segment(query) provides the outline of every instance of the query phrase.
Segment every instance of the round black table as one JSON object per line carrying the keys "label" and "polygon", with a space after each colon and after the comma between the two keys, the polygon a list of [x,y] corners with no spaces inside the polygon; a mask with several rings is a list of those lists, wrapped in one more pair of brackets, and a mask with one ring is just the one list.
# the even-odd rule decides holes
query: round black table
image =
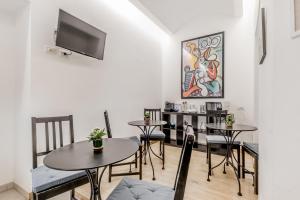
{"label": "round black table", "polygon": [[[225,164],[230,165],[233,169],[235,173],[238,182],[239,188],[238,196],[242,196],[241,189],[241,184],[238,175],[238,168],[240,168],[240,166],[234,154],[232,147],[238,135],[242,132],[247,132],[256,131],[257,129],[256,127],[248,125],[239,124],[235,124],[231,127],[227,127],[224,123],[209,123],[205,126],[209,129],[215,130],[219,131],[221,135],[223,135],[227,145],[227,150],[224,159],[217,165],[211,168],[210,172],[209,171],[207,181],[210,181],[209,176],[211,171],[224,163],[224,170],[225,168]],[[237,166],[235,166],[234,161],[235,160],[237,164]],[[225,169],[223,173],[227,173],[225,171]]]}
{"label": "round black table", "polygon": [[151,166],[152,167],[153,177],[152,179],[155,180],[155,174],[153,165],[151,157],[151,152],[157,157],[162,160],[162,157],[161,157],[154,153],[154,152],[151,147],[150,138],[151,135],[156,128],[166,124],[168,123],[166,121],[156,120],[151,120],[148,122],[147,122],[143,120],[139,120],[137,121],[133,121],[128,123],[129,125],[138,127],[141,130],[145,137],[145,144],[144,155],[146,160],[147,153],[148,153]]}
{"label": "round black table", "polygon": [[[107,138],[103,140],[103,151],[98,153],[94,152],[92,143],[86,141],[74,143],[55,150],[48,154],[44,159],[44,164],[49,168],[66,171],[74,171],[85,170],[87,174],[91,187],[91,194],[90,199],[93,200],[101,199],[100,185],[103,174],[107,166],[124,160],[130,157],[137,152],[139,147],[137,143],[133,141],[128,139],[114,138]],[[99,178],[98,174],[98,167],[104,167]],[[96,168],[96,176],[93,176],[93,172]]]}

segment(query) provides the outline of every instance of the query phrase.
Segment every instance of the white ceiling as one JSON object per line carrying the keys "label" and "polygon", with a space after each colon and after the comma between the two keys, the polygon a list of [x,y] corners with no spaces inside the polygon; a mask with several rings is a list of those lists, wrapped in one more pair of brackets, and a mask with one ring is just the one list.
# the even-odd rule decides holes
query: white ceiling
{"label": "white ceiling", "polygon": [[9,13],[18,11],[19,9],[23,7],[29,3],[29,0],[0,0],[0,12],[9,12]]}
{"label": "white ceiling", "polygon": [[198,18],[214,16],[242,16],[242,0],[130,0],[133,4],[152,19],[156,23],[166,29],[170,32],[174,33],[183,26],[190,21]]}

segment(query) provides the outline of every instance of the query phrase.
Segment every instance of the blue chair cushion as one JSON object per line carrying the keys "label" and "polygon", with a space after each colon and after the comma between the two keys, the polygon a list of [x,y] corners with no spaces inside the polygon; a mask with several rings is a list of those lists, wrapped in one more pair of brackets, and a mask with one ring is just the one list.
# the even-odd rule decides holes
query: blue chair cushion
{"label": "blue chair cushion", "polygon": [[[212,144],[227,144],[224,136],[218,135],[207,135],[206,137],[207,143]],[[234,141],[234,143],[232,144],[239,145],[240,143],[240,141]],[[226,138],[230,139],[227,137],[226,137]]]}
{"label": "blue chair cushion", "polygon": [[121,181],[118,185],[112,192],[107,199],[108,200],[173,200],[175,192],[172,188],[165,186],[160,185],[134,179],[126,177],[121,180]]}
{"label": "blue chair cushion", "polygon": [[[156,130],[154,131],[150,134],[150,139],[164,139],[165,138],[165,134],[161,131]],[[145,140],[146,138],[147,137],[143,134],[140,135],[140,136],[142,140]]]}
{"label": "blue chair cushion", "polygon": [[37,193],[51,188],[76,179],[87,175],[85,171],[64,171],[56,170],[48,168],[45,166],[41,166],[32,170],[32,192]]}
{"label": "blue chair cushion", "polygon": [[254,143],[249,143],[245,142],[244,141],[243,146],[249,149],[258,155],[259,151],[259,147],[258,144]]}

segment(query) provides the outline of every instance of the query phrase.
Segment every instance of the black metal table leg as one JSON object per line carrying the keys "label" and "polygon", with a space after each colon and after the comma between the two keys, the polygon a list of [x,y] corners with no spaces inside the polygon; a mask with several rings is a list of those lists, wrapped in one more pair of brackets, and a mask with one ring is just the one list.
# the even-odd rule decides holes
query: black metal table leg
{"label": "black metal table leg", "polygon": [[101,200],[101,193],[100,186],[102,178],[103,175],[105,170],[106,170],[107,166],[105,166],[102,171],[98,180],[98,177],[99,173],[98,175],[99,170],[97,168],[96,175],[94,178],[92,171],[89,169],[86,170],[86,173],[89,180],[91,189],[90,200]]}
{"label": "black metal table leg", "polygon": [[144,154],[145,156],[145,164],[146,162],[146,158],[148,153],[150,163],[151,165],[153,176],[152,180],[156,180],[155,175],[154,168],[151,156],[151,150],[152,152],[155,156],[156,156],[160,158],[160,157],[156,155],[153,151],[151,147],[150,138],[150,136],[155,129],[157,127],[153,126],[152,128],[149,126],[142,127],[138,126],[145,136],[145,142],[146,146]]}
{"label": "black metal table leg", "polygon": [[[232,134],[227,133],[227,131],[225,131],[219,130],[219,131],[224,137],[227,145],[226,152],[224,159],[218,164],[211,168],[209,172],[208,171],[208,176],[207,181],[210,181],[210,177],[209,179],[212,170],[218,167],[223,164],[224,164],[224,168],[223,173],[226,174],[225,167],[225,165],[228,165],[232,167],[234,171],[238,184],[239,188],[238,195],[241,196],[242,196],[241,189],[240,177],[239,172],[240,165],[238,161],[234,155],[234,152],[232,148],[236,138],[242,131],[232,131]],[[236,161],[237,165],[238,166],[235,166],[234,161]]]}
{"label": "black metal table leg", "polygon": [[[226,139],[228,149],[227,147],[228,154],[227,152],[228,157],[228,161],[227,161],[229,165],[233,168],[238,184],[239,188],[238,195],[241,196],[242,196],[241,189],[241,185],[240,181],[239,172],[240,164],[235,157],[234,154],[233,148],[232,148],[236,138],[242,132],[240,131],[232,131],[232,133],[230,136],[229,134],[223,134],[225,138],[226,135],[227,135],[228,139],[227,141]],[[238,166],[235,166],[234,161],[236,161],[237,165]],[[222,132],[221,130],[220,132]]]}
{"label": "black metal table leg", "polygon": [[85,171],[87,172],[86,173],[90,183],[90,189],[91,191],[90,196],[90,200],[96,200],[98,199],[98,195],[97,197],[99,190],[98,192],[98,187],[96,186],[97,184],[95,179],[92,174],[92,173],[89,169]]}

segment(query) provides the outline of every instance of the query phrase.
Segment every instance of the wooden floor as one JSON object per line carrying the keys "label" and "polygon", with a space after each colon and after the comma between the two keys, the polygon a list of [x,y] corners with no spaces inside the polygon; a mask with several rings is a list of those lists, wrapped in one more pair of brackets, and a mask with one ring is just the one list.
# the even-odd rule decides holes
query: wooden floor
{"label": "wooden floor", "polygon": [[[211,178],[211,182],[207,182],[207,173],[206,154],[202,152],[193,151],[189,171],[185,193],[185,200],[236,200],[257,200],[258,198],[254,193],[252,182],[252,177],[248,175],[245,180],[241,179],[243,197],[237,196],[238,188],[237,181],[236,181],[233,170],[229,167],[227,167],[227,174],[222,174],[222,167],[215,169]],[[178,164],[180,152],[181,148],[166,146],[166,161],[165,170],[161,170],[161,161],[157,158],[153,158],[156,175],[156,183],[172,187],[173,186]],[[111,183],[108,183],[107,170],[103,177],[101,185],[102,198],[106,199],[107,197],[123,177],[113,177]],[[77,194],[80,199],[89,199],[90,189],[89,185],[86,185],[76,190]],[[143,180],[152,182],[152,173],[150,164],[146,165],[143,165]],[[246,166],[251,170],[253,166],[253,161],[250,157],[246,157]],[[129,170],[129,166],[123,166],[118,168],[114,168],[115,173],[121,171],[125,172]],[[214,165],[223,158],[213,154],[212,159]],[[153,147],[157,150],[158,145],[154,143]],[[131,177],[139,179],[136,175]]]}

